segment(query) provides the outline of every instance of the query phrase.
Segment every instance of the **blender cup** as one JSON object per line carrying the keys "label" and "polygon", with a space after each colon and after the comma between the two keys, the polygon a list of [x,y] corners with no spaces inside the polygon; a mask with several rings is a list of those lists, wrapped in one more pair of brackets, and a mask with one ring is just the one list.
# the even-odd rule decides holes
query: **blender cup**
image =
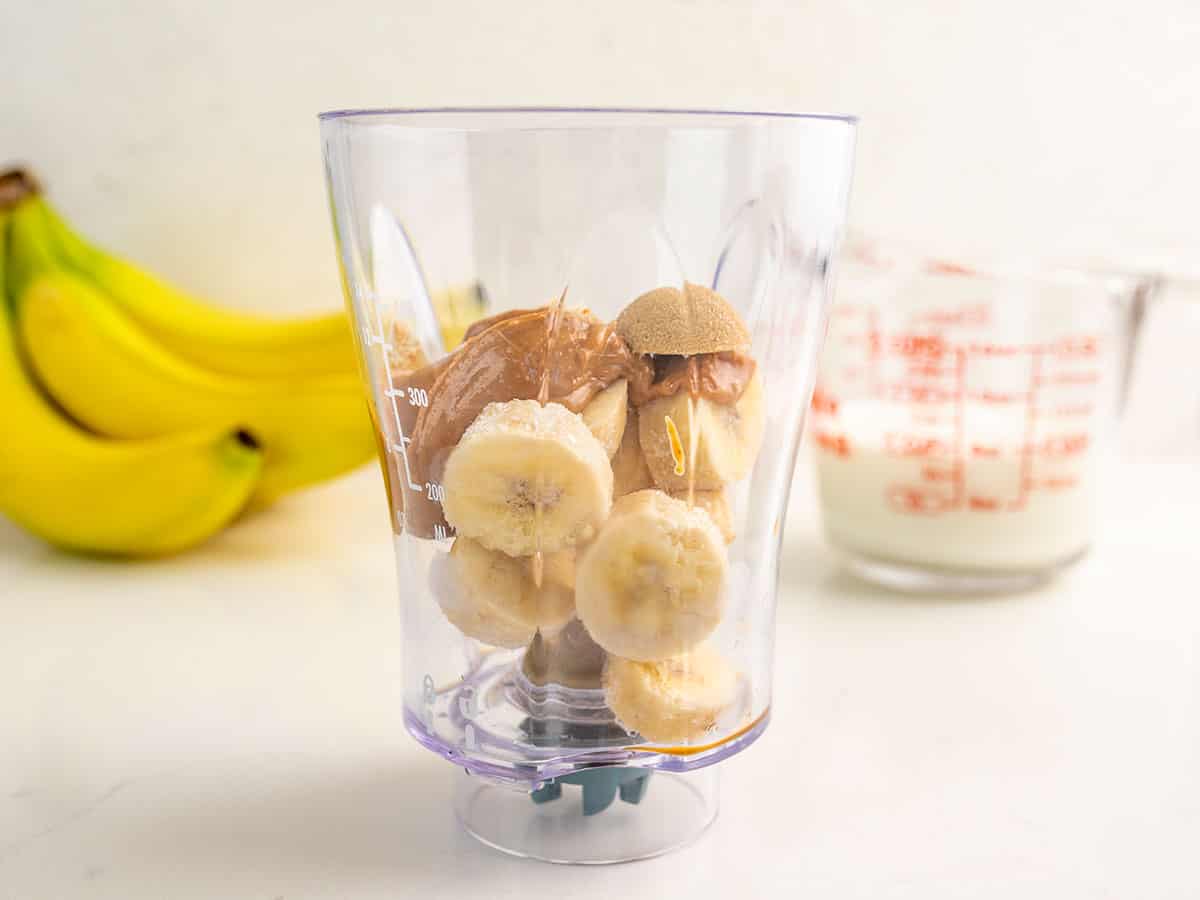
{"label": "blender cup", "polygon": [[1111,444],[1132,349],[1132,335],[1152,285],[1145,281],[1083,272],[1007,272],[974,270],[942,263],[900,264],[858,260],[840,267],[838,293],[813,400],[813,429],[819,493],[827,538],[857,574],[886,586],[913,591],[966,591],[1013,590],[1032,586],[1084,556],[1095,527],[1099,470]]}
{"label": "blender cup", "polygon": [[[459,768],[456,812],[470,834],[506,852],[560,862],[612,862],[655,855],[691,841],[713,820],[718,805],[713,764],[748,747],[769,719],[777,558],[791,472],[826,321],[828,268],[841,232],[850,178],[854,127],[848,118],[738,113],[516,109],[338,112],[321,116],[322,139],[347,301],[354,318],[392,515],[403,622],[404,722],[415,739]],[[476,320],[456,347],[443,346],[435,298],[454,292],[477,298]]]}

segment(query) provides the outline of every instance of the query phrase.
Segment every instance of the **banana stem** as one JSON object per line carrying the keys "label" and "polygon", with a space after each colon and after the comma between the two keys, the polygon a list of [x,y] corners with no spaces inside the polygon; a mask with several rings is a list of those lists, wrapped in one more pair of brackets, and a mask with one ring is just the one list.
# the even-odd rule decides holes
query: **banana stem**
{"label": "banana stem", "polygon": [[41,203],[23,203],[11,213],[7,238],[8,274],[6,289],[11,308],[19,313],[20,298],[32,281],[42,274],[55,271],[58,267],[46,237]]}
{"label": "banana stem", "polygon": [[0,211],[6,211],[13,210],[29,197],[42,193],[40,183],[30,171],[22,168],[14,168],[0,174]]}

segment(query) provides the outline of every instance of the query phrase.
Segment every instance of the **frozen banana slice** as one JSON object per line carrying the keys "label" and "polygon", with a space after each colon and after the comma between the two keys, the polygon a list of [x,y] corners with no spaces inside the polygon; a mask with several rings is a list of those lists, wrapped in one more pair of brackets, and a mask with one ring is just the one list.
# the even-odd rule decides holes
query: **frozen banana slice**
{"label": "frozen banana slice", "polygon": [[[735,405],[718,405],[702,397],[694,399],[694,407],[688,392],[682,392],[652,401],[638,410],[639,442],[648,467],[658,487],[671,492],[686,491],[691,477],[694,490],[714,490],[745,477],[753,467],[762,439],[765,422],[761,379],[755,373]],[[693,442],[693,428],[699,432]]]}
{"label": "frozen banana slice", "polygon": [[737,689],[737,676],[734,670],[718,652],[708,644],[700,644],[686,654],[654,662],[640,662],[609,656],[603,677],[607,703],[622,726],[654,743],[686,744],[696,741],[714,728],[720,715],[735,701]]}
{"label": "frozen banana slice", "polygon": [[608,514],[612,497],[612,472],[606,452],[578,415],[557,403],[542,405],[532,399],[489,403],[467,429],[447,460],[443,476],[445,517],[459,534],[472,538],[487,548],[516,556],[530,556],[539,550],[549,554],[573,546],[590,536]]}
{"label": "frozen banana slice", "polygon": [[707,513],[656,490],[645,490],[618,499],[610,517],[579,558],[576,587],[577,614],[595,641],[609,653],[634,660],[656,660],[678,655],[704,640],[718,625],[725,606],[726,549],[720,532]]}
{"label": "frozen banana slice", "polygon": [[584,423],[605,449],[607,456],[611,458],[616,452],[620,444],[626,425],[628,402],[628,382],[624,379],[620,379],[600,392],[582,409],[581,414]]}
{"label": "frozen banana slice", "polygon": [[620,443],[611,460],[614,499],[654,486],[654,482],[640,447],[638,432],[638,415],[635,408],[631,407],[627,410],[626,424]]}
{"label": "frozen banana slice", "polygon": [[439,568],[434,577],[434,594],[446,618],[466,636],[490,645],[509,648],[524,647],[539,629],[550,631],[558,630],[572,618],[574,611],[573,591],[548,579],[539,587],[531,576],[527,561],[487,549],[475,541],[460,535],[455,541],[448,556],[438,564]]}
{"label": "frozen banana slice", "polygon": [[570,591],[574,591],[576,576],[576,548],[568,548],[552,553],[544,553],[540,555],[540,563],[537,555],[521,558],[529,577],[537,584],[553,584]]}
{"label": "frozen banana slice", "polygon": [[[719,530],[726,543],[730,544],[737,538],[731,511],[725,491],[721,489],[715,490],[693,490],[691,500],[693,505],[706,511]],[[676,492],[671,492],[671,496],[686,503],[688,499],[687,489]]]}

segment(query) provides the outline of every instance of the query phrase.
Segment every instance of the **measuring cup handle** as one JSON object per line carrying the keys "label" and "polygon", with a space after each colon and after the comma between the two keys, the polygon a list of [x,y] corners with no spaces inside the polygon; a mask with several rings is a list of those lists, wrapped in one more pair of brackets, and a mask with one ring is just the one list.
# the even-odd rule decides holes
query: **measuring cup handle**
{"label": "measuring cup handle", "polygon": [[1129,292],[1121,294],[1115,301],[1124,307],[1125,328],[1124,353],[1119,379],[1116,412],[1118,416],[1123,414],[1127,405],[1140,348],[1145,321],[1150,305],[1161,296],[1165,280],[1157,274],[1137,278]]}

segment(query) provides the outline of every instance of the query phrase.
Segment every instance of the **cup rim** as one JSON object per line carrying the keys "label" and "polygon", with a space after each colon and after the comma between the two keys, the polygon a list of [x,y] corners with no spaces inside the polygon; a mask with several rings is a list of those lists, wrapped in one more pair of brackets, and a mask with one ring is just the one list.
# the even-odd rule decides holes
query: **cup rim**
{"label": "cup rim", "polygon": [[1152,282],[1155,276],[1148,272],[1129,271],[1107,265],[1092,265],[1019,255],[991,257],[959,252],[946,255],[930,254],[914,248],[883,242],[870,241],[851,241],[842,247],[837,260],[838,273],[867,273],[878,278],[904,278],[936,283],[986,282],[1066,287],[1094,286],[1121,293],[1134,291]]}
{"label": "cup rim", "polygon": [[685,118],[690,117],[713,117],[733,119],[766,119],[832,121],[853,125],[858,124],[859,116],[851,114],[801,112],[774,110],[744,110],[697,108],[601,106],[515,106],[370,107],[334,109],[318,113],[318,119],[323,122],[358,119],[418,117],[436,114],[471,116],[500,114],[516,118],[524,115],[611,114],[624,115],[636,118],[656,116]]}

